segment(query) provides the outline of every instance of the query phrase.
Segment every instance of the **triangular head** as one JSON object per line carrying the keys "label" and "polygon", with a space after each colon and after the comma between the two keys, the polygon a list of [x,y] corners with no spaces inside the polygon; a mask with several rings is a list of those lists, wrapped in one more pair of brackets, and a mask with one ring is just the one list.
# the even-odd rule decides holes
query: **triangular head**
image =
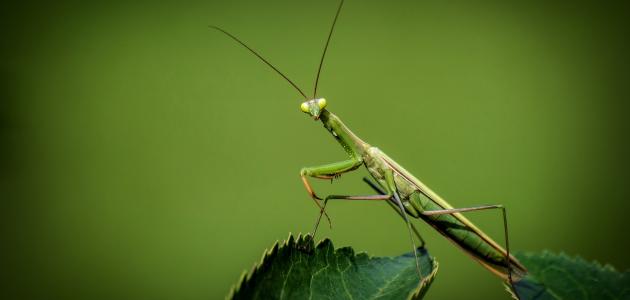
{"label": "triangular head", "polygon": [[324,110],[327,104],[327,103],[326,99],[322,98],[317,98],[319,99],[314,99],[303,102],[300,107],[301,111],[311,116],[314,120],[318,120],[322,111]]}

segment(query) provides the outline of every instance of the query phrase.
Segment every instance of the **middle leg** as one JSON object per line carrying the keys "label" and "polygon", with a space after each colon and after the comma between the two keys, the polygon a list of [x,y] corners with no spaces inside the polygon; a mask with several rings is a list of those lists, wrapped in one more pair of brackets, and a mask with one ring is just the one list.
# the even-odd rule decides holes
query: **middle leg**
{"label": "middle leg", "polygon": [[[382,195],[386,194],[385,190],[376,183],[371,180],[367,177],[364,177],[363,180],[366,183],[376,192]],[[420,245],[421,248],[425,246],[425,241],[413,223],[410,223],[413,232],[419,240],[421,244]],[[405,217],[401,211],[396,206],[393,200],[391,200],[386,203],[403,219],[401,220],[405,221]]]}
{"label": "middle leg", "polygon": [[325,198],[322,208],[321,208],[319,216],[315,224],[314,228],[312,232],[312,239],[314,240],[319,225],[322,217],[325,213],[325,209],[329,200],[389,200],[391,197],[391,195],[384,195],[380,194],[378,195],[367,195],[361,196],[339,195],[330,195]]}

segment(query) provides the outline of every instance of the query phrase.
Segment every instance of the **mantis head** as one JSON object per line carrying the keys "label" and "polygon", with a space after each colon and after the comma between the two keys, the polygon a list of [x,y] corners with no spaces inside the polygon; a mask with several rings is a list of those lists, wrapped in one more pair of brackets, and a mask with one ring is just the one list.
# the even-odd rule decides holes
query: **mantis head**
{"label": "mantis head", "polygon": [[322,98],[317,98],[319,99],[314,99],[303,102],[300,107],[302,112],[303,112],[310,115],[314,120],[318,120],[320,115],[322,111],[326,106],[327,104],[326,99]]}
{"label": "mantis head", "polygon": [[327,49],[335,27],[336,22],[344,2],[344,0],[341,0],[340,2],[328,35],[320,61],[314,85],[313,94],[314,99],[308,100],[309,98],[299,87],[277,68],[264,58],[256,51],[250,47],[238,38],[227,31],[219,27],[211,25],[209,27],[223,33],[248,50],[257,57],[264,63],[272,69],[288,82],[292,86],[307,100],[301,104],[301,110],[305,113],[310,115],[314,120],[318,120],[322,112],[326,106],[326,100],[323,98],[317,98],[317,91],[318,83],[323,64]]}

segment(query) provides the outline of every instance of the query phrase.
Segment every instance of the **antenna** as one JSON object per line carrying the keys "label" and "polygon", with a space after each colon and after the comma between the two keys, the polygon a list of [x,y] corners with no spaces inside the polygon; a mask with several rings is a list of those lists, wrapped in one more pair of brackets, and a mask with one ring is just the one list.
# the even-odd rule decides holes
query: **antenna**
{"label": "antenna", "polygon": [[217,30],[225,34],[243,46],[256,56],[281,76],[293,86],[306,100],[309,100],[303,91],[292,81],[274,66],[254,50],[247,45],[236,37],[225,30],[217,26],[209,25],[209,27]]}
{"label": "antenna", "polygon": [[337,20],[344,2],[344,0],[341,0],[340,2],[335,16],[328,36],[326,42],[322,55],[318,69],[315,81],[314,87],[313,98],[316,98],[317,92],[318,82],[323,64],[324,60],[330,40]]}

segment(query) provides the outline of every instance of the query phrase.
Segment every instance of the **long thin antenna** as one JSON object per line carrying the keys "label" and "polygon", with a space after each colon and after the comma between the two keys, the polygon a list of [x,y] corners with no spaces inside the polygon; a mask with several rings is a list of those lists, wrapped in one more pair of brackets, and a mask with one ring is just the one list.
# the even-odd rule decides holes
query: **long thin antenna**
{"label": "long thin antenna", "polygon": [[252,53],[256,56],[280,75],[294,87],[306,100],[310,100],[308,98],[302,90],[292,81],[280,71],[264,58],[254,50],[247,45],[236,37],[225,30],[219,27],[211,25],[209,25],[209,27],[217,30],[225,34],[246,48]]}
{"label": "long thin antenna", "polygon": [[323,64],[324,60],[330,40],[337,20],[344,2],[344,0],[341,0],[340,2],[335,16],[328,36],[322,55],[315,80],[313,98],[316,98],[317,92],[318,82]]}

